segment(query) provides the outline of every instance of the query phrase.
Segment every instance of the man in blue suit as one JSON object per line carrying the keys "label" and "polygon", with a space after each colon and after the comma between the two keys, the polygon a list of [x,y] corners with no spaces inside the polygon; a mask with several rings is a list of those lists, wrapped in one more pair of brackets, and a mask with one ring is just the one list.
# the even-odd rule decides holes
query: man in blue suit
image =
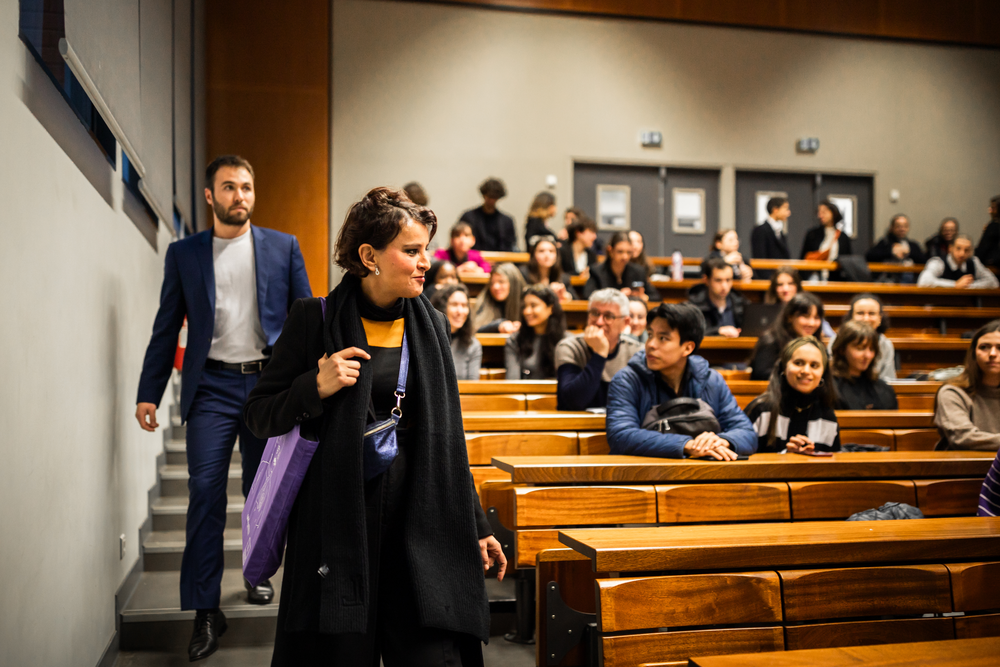
{"label": "man in blue suit", "polygon": [[[213,211],[213,228],[171,244],[167,249],[160,303],[139,382],[136,417],[144,431],[157,429],[156,410],[170,375],[179,333],[185,317],[188,321],[188,336],[182,372],[181,418],[187,422],[186,444],[189,473],[189,503],[180,588],[182,609],[197,609],[189,656],[192,662],[214,653],[227,622],[219,607],[224,560],[223,535],[226,519],[228,473],[233,447],[238,435],[242,460],[242,492],[248,494],[267,442],[254,436],[242,419],[242,408],[268,358],[294,300],[312,296],[301,251],[294,236],[250,225],[255,201],[253,168],[244,158],[229,155],[217,158],[207,167],[205,197]],[[265,605],[273,599],[273,588],[268,580],[254,589],[247,584],[249,602]]]}

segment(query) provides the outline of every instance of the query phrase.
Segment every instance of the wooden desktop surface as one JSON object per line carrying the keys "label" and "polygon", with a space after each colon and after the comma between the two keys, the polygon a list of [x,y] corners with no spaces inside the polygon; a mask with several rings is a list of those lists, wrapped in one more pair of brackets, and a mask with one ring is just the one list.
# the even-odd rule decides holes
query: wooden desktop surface
{"label": "wooden desktop surface", "polygon": [[1000,554],[1000,518],[961,517],[892,521],[854,521],[668,526],[641,528],[572,529],[559,532],[559,541],[590,559],[596,572],[625,572],[767,568],[886,563],[995,560]]}
{"label": "wooden desktop surface", "polygon": [[996,455],[990,452],[956,451],[933,452],[911,451],[893,451],[889,452],[835,453],[830,457],[812,457],[795,454],[760,453],[752,455],[746,461],[714,462],[701,460],[609,455],[525,456],[501,456],[492,458],[492,465],[511,474],[511,482],[523,484],[563,484],[754,481],[781,481],[829,479],[985,478]]}

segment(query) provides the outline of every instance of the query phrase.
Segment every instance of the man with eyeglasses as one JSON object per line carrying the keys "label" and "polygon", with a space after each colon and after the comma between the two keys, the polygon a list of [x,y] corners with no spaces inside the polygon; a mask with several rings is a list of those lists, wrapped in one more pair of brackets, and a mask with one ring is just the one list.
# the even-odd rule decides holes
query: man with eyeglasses
{"label": "man with eyeglasses", "polygon": [[620,291],[613,288],[605,288],[594,292],[590,297],[588,305],[588,322],[584,333],[563,339],[557,346],[555,352],[555,362],[557,373],[557,407],[561,410],[582,410],[590,408],[602,408],[606,407],[608,386],[616,373],[627,365],[632,356],[643,349],[641,343],[622,334],[629,316],[629,299]]}

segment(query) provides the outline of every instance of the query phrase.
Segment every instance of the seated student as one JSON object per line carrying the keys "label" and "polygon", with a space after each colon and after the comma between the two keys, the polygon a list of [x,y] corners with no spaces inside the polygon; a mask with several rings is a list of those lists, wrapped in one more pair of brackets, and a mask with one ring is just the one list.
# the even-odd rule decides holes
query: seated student
{"label": "seated student", "polygon": [[803,336],[790,341],[783,349],[779,361],[772,370],[766,391],[747,406],[746,413],[758,437],[758,452],[804,453],[816,450],[840,451],[839,427],[834,409],[836,393],[830,371],[826,348],[819,340],[812,336]]}
{"label": "seated student", "polygon": [[529,248],[530,258],[527,266],[522,266],[521,271],[527,285],[542,285],[550,287],[556,294],[562,302],[573,300],[575,296],[575,292],[568,275],[564,274],[558,262],[558,253],[555,236],[536,236],[529,239]]}
{"label": "seated student", "polygon": [[476,299],[473,308],[473,326],[477,333],[514,333],[520,326],[521,296],[525,286],[523,278],[517,267],[510,263],[502,263],[495,266],[490,276],[488,288],[483,290]]}
{"label": "seated student", "polygon": [[966,234],[958,234],[954,238],[946,258],[932,257],[928,259],[924,269],[920,274],[917,283],[920,287],[947,287],[981,289],[995,289],[1000,285],[996,276],[993,272],[985,268],[979,259],[973,255],[973,247],[971,239]]}
{"label": "seated student", "polygon": [[432,305],[445,315],[450,326],[451,342],[451,350],[458,380],[479,380],[482,357],[482,346],[476,338],[470,315],[470,303],[466,287],[462,284],[446,285],[436,291],[431,300]]}
{"label": "seated student", "polygon": [[1000,451],[994,460],[981,488],[978,506],[977,516],[984,517],[995,517],[1000,516]]}
{"label": "seated student", "polygon": [[485,261],[479,251],[472,249],[476,242],[470,223],[460,221],[452,227],[450,235],[451,239],[449,247],[436,249],[434,257],[437,260],[448,260],[456,266],[459,273],[473,275],[491,272],[491,266],[489,262]]}
{"label": "seated student", "polygon": [[556,234],[547,225],[547,221],[553,218],[557,212],[555,196],[549,192],[544,191],[537,194],[531,204],[525,226],[525,248],[530,249],[532,245],[531,241],[532,237],[550,236],[555,238]]}
{"label": "seated student", "polygon": [[990,222],[984,227],[982,235],[976,249],[976,256],[987,266],[993,267],[1000,266],[1000,194],[991,199],[988,210],[990,217]]}
{"label": "seated student", "polygon": [[997,451],[1000,447],[1000,320],[994,320],[975,331],[966,355],[963,373],[945,382],[938,391],[935,399],[934,422],[942,438],[937,448],[942,449]]}
{"label": "seated student", "polygon": [[648,308],[646,302],[639,297],[635,295],[628,297],[630,318],[629,321],[628,330],[625,334],[644,344],[648,338],[647,320]]}
{"label": "seated student", "polygon": [[[786,303],[797,294],[803,292],[802,280],[797,269],[790,266],[782,266],[775,271],[770,280],[770,286],[764,297],[764,302],[769,304]],[[825,338],[831,338],[835,336],[835,332],[827,320],[823,319],[821,326],[821,335]]]}
{"label": "seated student", "polygon": [[[820,224],[808,231],[804,240],[801,253],[801,259],[828,261],[837,261],[838,257],[851,255],[851,238],[837,226],[844,219],[838,207],[829,200],[825,200],[817,206],[817,217]],[[841,280],[840,274],[836,271],[831,274],[829,270],[825,269],[814,274],[814,278],[822,280]]]}
{"label": "seated student", "polygon": [[948,256],[951,244],[959,230],[958,220],[952,217],[947,217],[941,223],[937,234],[928,238],[925,242],[925,248],[928,258],[935,257],[939,257],[943,259]]}
{"label": "seated student", "polygon": [[656,273],[656,268],[646,255],[644,239],[643,235],[639,231],[632,230],[627,233],[632,246],[632,255],[631,262],[643,268],[646,272],[647,279]]}
{"label": "seated student", "polygon": [[[560,263],[563,271],[572,276],[579,275],[589,278],[589,267],[596,262],[598,256],[594,246],[597,236],[597,225],[592,219],[585,217],[578,217],[565,228],[567,232],[567,242],[563,243],[559,249]],[[575,210],[571,208],[567,213],[567,220],[570,212]]]}
{"label": "seated student", "polygon": [[564,314],[555,293],[548,287],[537,285],[526,288],[522,299],[522,315],[518,331],[510,335],[505,346],[506,380],[532,380],[555,379],[556,375],[555,358],[555,351],[557,344],[567,336]]}
{"label": "seated student", "polygon": [[[850,321],[857,321],[867,323],[875,329],[878,334],[878,354],[874,364],[876,373],[879,378],[886,381],[896,379],[895,356],[894,345],[885,334],[888,327],[889,319],[885,314],[881,299],[876,295],[869,293],[862,293],[854,296],[849,303],[848,310],[841,322],[841,326]],[[835,333],[829,342],[828,350],[831,349],[837,337]]]}
{"label": "seated student", "polygon": [[813,336],[820,329],[824,314],[823,303],[814,295],[806,291],[796,295],[786,303],[778,317],[758,340],[754,348],[751,359],[751,380],[766,380],[771,377],[774,366],[779,359],[785,346],[793,339],[806,336]]}
{"label": "seated student", "polygon": [[[637,353],[613,379],[608,390],[606,432],[611,453],[672,458],[709,458],[725,461],[754,453],[757,441],[750,422],[740,410],[734,397],[720,374],[710,369],[707,361],[694,353],[703,339],[705,323],[700,311],[690,304],[661,304],[648,313],[649,338],[644,350]],[[696,398],[708,403],[721,427],[721,433],[707,431],[693,437],[644,429],[640,426],[651,409],[666,401],[681,397]]]}
{"label": "seated student", "polygon": [[898,403],[894,390],[883,380],[879,378],[876,363],[880,352],[878,342],[880,334],[868,323],[852,320],[841,325],[836,338],[831,347],[831,365],[838,396],[837,408],[849,410],[898,410]]}
{"label": "seated student", "polygon": [[450,261],[444,260],[435,260],[425,274],[425,281],[423,293],[430,300],[437,290],[446,285],[458,284],[458,275],[455,266]]}
{"label": "seated student", "polygon": [[784,223],[790,216],[790,207],[787,199],[780,197],[772,197],[766,204],[768,216],[764,221],[753,229],[751,236],[751,251],[753,259],[791,259],[786,235],[784,231]]}
{"label": "seated student", "polygon": [[865,257],[868,262],[873,262],[911,264],[922,264],[926,261],[927,257],[919,243],[908,238],[910,222],[907,216],[902,214],[897,214],[892,218],[888,232],[879,242],[866,253]]}
{"label": "seated student", "polygon": [[587,326],[583,333],[565,338],[556,346],[555,361],[558,382],[557,389],[557,408],[563,410],[579,410],[606,406],[608,385],[616,373],[626,365],[633,355],[642,349],[642,343],[622,333],[629,318],[629,299],[618,290],[607,288],[593,292],[589,300]]}
{"label": "seated student", "polygon": [[706,336],[738,337],[743,325],[745,308],[749,301],[740,294],[732,290],[733,284],[732,266],[720,257],[703,260],[701,267],[703,283],[691,287],[687,299],[700,309],[706,321]]}
{"label": "seated student", "polygon": [[497,202],[507,195],[505,186],[501,180],[492,177],[481,183],[480,190],[484,203],[479,207],[465,211],[459,221],[469,223],[476,241],[475,248],[480,251],[513,252],[517,251],[516,235],[513,218],[498,209]]}
{"label": "seated student", "polygon": [[612,236],[608,244],[605,262],[591,266],[589,279],[584,289],[584,296],[588,298],[590,294],[599,289],[610,288],[618,289],[627,296],[635,295],[648,299],[659,300],[659,294],[650,284],[643,268],[631,262],[632,254],[632,246],[627,233],[620,230]]}
{"label": "seated student", "polygon": [[745,261],[739,250],[739,236],[734,229],[716,232],[709,254],[705,258],[722,257],[733,269],[735,280],[748,281],[753,278],[753,270]]}

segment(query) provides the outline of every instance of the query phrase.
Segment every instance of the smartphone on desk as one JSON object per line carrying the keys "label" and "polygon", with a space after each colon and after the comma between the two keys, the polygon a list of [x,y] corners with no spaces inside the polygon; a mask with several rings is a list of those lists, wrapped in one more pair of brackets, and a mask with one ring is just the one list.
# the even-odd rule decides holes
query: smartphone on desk
{"label": "smartphone on desk", "polygon": [[802,455],[814,457],[832,457],[834,453],[829,451],[823,450],[814,449],[810,451],[805,451],[789,452]]}

